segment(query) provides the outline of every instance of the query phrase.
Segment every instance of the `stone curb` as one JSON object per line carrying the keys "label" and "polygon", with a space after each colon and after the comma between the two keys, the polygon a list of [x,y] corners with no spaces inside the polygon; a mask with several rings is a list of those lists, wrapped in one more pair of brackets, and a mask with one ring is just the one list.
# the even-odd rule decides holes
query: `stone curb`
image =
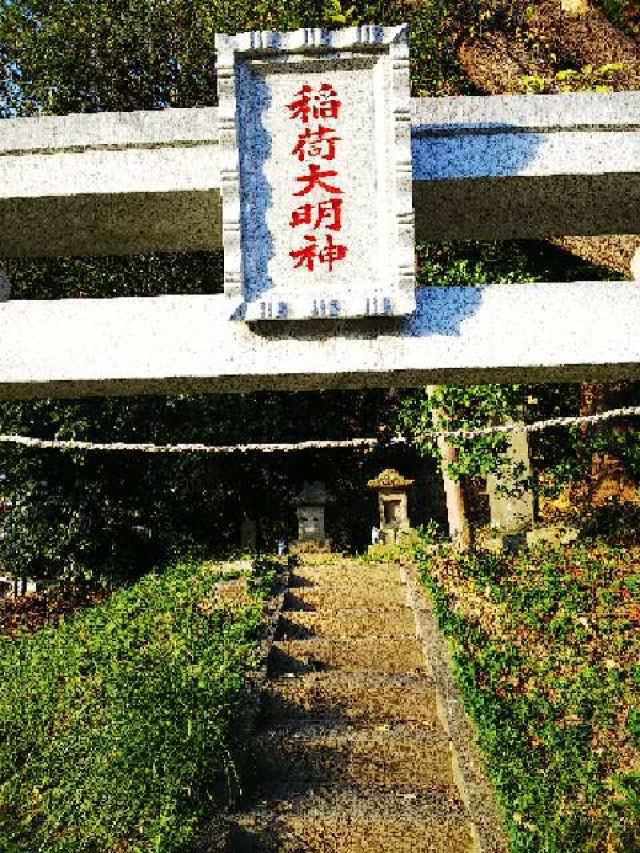
{"label": "stone curb", "polygon": [[[285,592],[289,584],[289,567],[285,566],[278,573],[278,590],[275,595],[265,599],[264,606],[265,615],[258,634],[260,665],[245,677],[245,684],[244,688],[247,698],[248,737],[246,743],[247,751],[250,744],[250,739],[256,729],[255,722],[260,711],[262,690],[267,677],[267,661],[279,622],[284,600]],[[242,786],[238,784],[238,790],[224,809],[207,821],[194,842],[193,853],[228,853],[229,835],[229,818],[238,802],[245,795]],[[245,756],[241,756],[240,763],[244,762]]]}
{"label": "stone curb", "polygon": [[436,685],[436,699],[438,715],[444,728],[449,733],[454,777],[469,813],[477,853],[508,853],[508,844],[504,831],[500,807],[494,790],[487,775],[485,761],[476,742],[477,733],[473,724],[465,712],[461,695],[454,677],[450,651],[446,640],[439,630],[432,603],[423,593],[413,572],[402,565],[399,569],[402,581],[406,584],[407,605],[412,609],[415,618],[417,635],[422,642],[425,657],[431,665]]}
{"label": "stone curb", "polygon": [[[258,633],[258,644],[260,664],[245,677],[244,691],[247,697],[247,716],[248,726],[246,746],[248,750],[250,739],[256,730],[256,722],[261,709],[261,701],[264,685],[267,679],[267,662],[278,626],[286,592],[289,582],[289,567],[284,567],[278,574],[278,590],[275,595],[265,599],[263,607],[263,621]],[[238,779],[238,789],[230,804],[232,810],[238,801],[244,796],[244,788]],[[240,762],[241,769],[247,757],[244,749]]]}
{"label": "stone curb", "polygon": [[267,664],[269,656],[279,624],[286,593],[289,587],[290,571],[288,566],[278,573],[278,591],[273,597],[265,599],[265,609],[267,613],[262,624],[258,637],[259,642],[260,666],[247,677],[247,689],[251,697],[251,701],[254,706],[255,715],[259,710],[262,691],[267,677]]}

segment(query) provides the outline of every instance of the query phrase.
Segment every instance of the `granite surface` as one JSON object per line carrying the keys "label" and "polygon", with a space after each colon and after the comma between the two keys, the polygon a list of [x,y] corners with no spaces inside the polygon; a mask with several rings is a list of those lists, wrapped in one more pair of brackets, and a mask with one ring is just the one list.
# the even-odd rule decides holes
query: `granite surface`
{"label": "granite surface", "polygon": [[589,378],[640,378],[640,282],[577,282],[515,284],[417,289],[418,311],[405,321],[340,321],[329,331],[325,322],[303,324],[301,329],[275,323],[269,328],[228,321],[228,301],[224,295],[136,298],[21,301],[0,302],[0,395],[5,396],[68,396],[103,393],[153,393],[402,386],[446,382],[580,381]]}

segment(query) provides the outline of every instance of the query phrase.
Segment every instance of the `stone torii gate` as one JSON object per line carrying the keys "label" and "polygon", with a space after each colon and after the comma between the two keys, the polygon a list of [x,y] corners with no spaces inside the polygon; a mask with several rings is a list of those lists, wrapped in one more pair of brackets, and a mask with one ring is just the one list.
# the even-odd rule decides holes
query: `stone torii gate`
{"label": "stone torii gate", "polygon": [[129,393],[209,392],[424,384],[450,382],[552,381],[640,377],[640,282],[587,282],[414,288],[414,239],[501,239],[640,232],[640,92],[494,97],[410,98],[406,27],[368,26],[332,32],[317,29],[217,37],[220,107],[5,120],[0,123],[0,256],[88,255],[225,249],[225,292],[218,295],[1,302],[0,307],[0,396],[20,398]]}

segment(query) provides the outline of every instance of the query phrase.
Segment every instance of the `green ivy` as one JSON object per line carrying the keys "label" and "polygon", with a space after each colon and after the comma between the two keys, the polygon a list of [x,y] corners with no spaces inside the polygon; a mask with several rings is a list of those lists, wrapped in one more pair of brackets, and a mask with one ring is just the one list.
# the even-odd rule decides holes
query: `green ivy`
{"label": "green ivy", "polygon": [[[580,545],[567,551],[545,549],[511,558],[480,553],[452,556],[445,551],[419,554],[423,580],[434,600],[439,626],[450,639],[456,675],[468,710],[473,716],[496,790],[503,805],[511,852],[572,853],[606,850],[621,853],[637,848],[640,841],[638,773],[616,772],[616,756],[607,751],[593,752],[592,739],[597,730],[615,729],[621,701],[630,708],[628,727],[630,739],[638,746],[638,692],[633,687],[633,652],[623,647],[613,654],[614,640],[606,615],[614,604],[624,601],[618,568],[633,564],[635,557],[622,550],[601,546],[593,552]],[[488,600],[502,603],[503,622],[488,629],[473,622],[461,605],[467,590],[483,589]],[[514,643],[521,629],[533,629],[548,647],[548,655],[531,657],[528,641]],[[557,664],[566,662],[568,675],[558,675]],[[589,627],[576,632],[586,615]]]}

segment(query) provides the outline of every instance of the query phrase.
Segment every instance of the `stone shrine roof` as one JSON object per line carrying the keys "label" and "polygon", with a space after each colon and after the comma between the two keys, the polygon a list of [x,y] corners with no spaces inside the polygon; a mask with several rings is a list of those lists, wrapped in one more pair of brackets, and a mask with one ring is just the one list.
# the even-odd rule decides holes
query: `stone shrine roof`
{"label": "stone shrine roof", "polygon": [[368,481],[367,486],[374,489],[403,489],[408,488],[413,484],[414,480],[405,478],[395,469],[385,469],[375,478]]}

